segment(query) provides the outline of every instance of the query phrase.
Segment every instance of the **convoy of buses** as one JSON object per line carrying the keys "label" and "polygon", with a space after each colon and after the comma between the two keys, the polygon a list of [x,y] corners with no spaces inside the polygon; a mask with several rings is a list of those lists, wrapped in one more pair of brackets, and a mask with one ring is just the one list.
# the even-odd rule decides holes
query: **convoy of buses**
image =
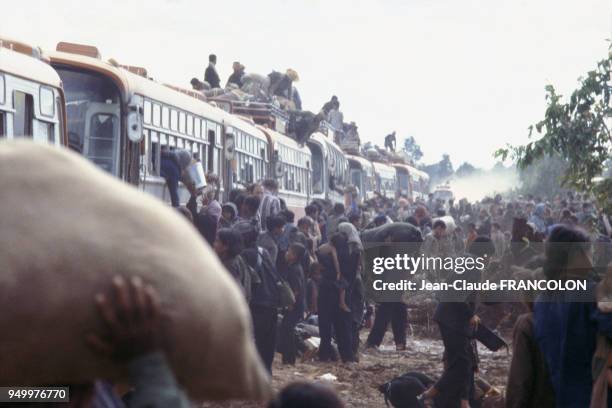
{"label": "convoy of buses", "polygon": [[[343,191],[349,185],[356,186],[361,200],[372,198],[375,192],[392,198],[399,192],[413,198],[426,194],[429,182],[427,174],[406,164],[372,161],[360,156],[346,154],[334,143],[332,133],[323,126],[320,131],[313,134],[303,147],[284,133],[289,118],[269,107],[225,101],[206,101],[198,92],[160,83],[148,78],[145,68],[121,65],[113,60],[103,61],[97,47],[61,42],[53,52],[44,53],[39,49],[17,41],[0,39],[0,138],[26,137],[59,146],[67,146],[79,152],[105,171],[168,202],[169,194],[160,173],[160,153],[163,146],[188,150],[202,163],[204,170],[218,176],[221,193],[225,198],[231,189],[249,184],[265,178],[276,178],[279,182],[279,196],[299,215],[308,201],[318,198],[343,203]],[[181,186],[180,196],[183,203],[189,198],[187,190]]]}

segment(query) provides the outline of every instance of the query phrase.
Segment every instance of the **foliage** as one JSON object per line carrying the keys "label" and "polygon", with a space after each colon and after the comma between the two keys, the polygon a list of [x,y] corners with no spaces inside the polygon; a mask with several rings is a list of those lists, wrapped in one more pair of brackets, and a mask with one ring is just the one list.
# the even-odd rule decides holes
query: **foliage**
{"label": "foliage", "polygon": [[410,137],[404,139],[404,143],[403,150],[414,162],[418,162],[422,158],[423,154],[421,147],[417,143],[414,137],[410,135]]}
{"label": "foliage", "polygon": [[428,165],[424,167],[424,171],[428,173],[431,179],[430,183],[436,182],[443,181],[447,179],[453,175],[454,171],[452,163],[448,154],[444,154],[439,162],[434,164]]}
{"label": "foliage", "polygon": [[473,174],[478,169],[471,164],[467,162],[465,162],[459,166],[454,174],[458,177],[464,177]]}
{"label": "foliage", "polygon": [[560,175],[561,186],[593,194],[598,201],[599,205],[608,210],[612,210],[612,180],[597,181],[605,169],[604,164],[610,155],[612,146],[612,136],[605,121],[612,116],[609,81],[612,65],[612,48],[611,46],[609,56],[597,63],[597,68],[587,73],[586,77],[579,79],[580,87],[573,92],[568,101],[564,101],[562,95],[558,94],[552,85],[545,86],[547,106],[543,120],[529,127],[529,138],[532,139],[534,128],[540,137],[522,146],[507,146],[496,151],[495,156],[504,160],[509,157],[515,161],[519,169],[524,169],[546,157],[557,156],[568,165]]}
{"label": "foliage", "polygon": [[519,178],[521,182],[521,187],[518,192],[524,195],[532,194],[533,196],[548,197],[552,197],[565,191],[562,187],[560,177],[567,171],[567,162],[562,159],[557,155],[540,159],[525,168],[519,170]]}

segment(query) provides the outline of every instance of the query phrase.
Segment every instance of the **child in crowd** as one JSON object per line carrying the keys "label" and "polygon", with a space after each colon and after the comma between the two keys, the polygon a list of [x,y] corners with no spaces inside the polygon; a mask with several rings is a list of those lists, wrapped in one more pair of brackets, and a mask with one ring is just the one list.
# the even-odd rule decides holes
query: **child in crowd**
{"label": "child in crowd", "polygon": [[234,223],[235,223],[238,211],[236,206],[234,203],[228,202],[222,206],[221,216],[219,220],[219,228],[231,228]]}

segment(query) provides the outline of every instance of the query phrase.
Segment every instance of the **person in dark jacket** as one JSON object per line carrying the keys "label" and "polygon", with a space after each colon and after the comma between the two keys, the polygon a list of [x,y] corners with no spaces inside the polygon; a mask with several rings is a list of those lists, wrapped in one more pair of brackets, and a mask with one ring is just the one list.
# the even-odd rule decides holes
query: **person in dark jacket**
{"label": "person in dark jacket", "polygon": [[515,324],[513,332],[513,349],[506,391],[505,408],[555,408],[554,394],[543,355],[535,339],[533,313],[529,312],[519,316]]}
{"label": "person in dark jacket", "polygon": [[[545,247],[546,259],[543,271],[548,280],[581,280],[587,283],[587,291],[549,291],[541,294],[536,301],[534,307],[535,337],[546,362],[552,385],[555,392],[555,400],[558,407],[589,407],[593,385],[591,366],[596,347],[597,334],[612,338],[612,314],[604,314],[597,309],[596,285],[592,278],[591,248],[588,235],[582,231],[566,225],[558,225],[552,229]],[[607,405],[612,407],[610,395]]]}
{"label": "person in dark jacket", "polygon": [[295,365],[297,354],[297,341],[295,331],[296,325],[303,319],[305,310],[305,282],[304,273],[300,261],[304,255],[306,250],[301,244],[294,243],[290,245],[288,250],[285,255],[287,266],[287,280],[295,296],[295,303],[284,314],[281,324],[280,337],[279,341],[281,344],[282,360],[283,364]]}
{"label": "person in dark jacket", "polygon": [[254,337],[257,350],[267,370],[271,373],[276,344],[279,296],[277,286],[278,279],[275,268],[267,251],[256,245],[258,231],[253,224],[245,222],[235,224],[233,228],[242,236],[244,248],[241,255],[254,272],[251,283],[251,296],[250,307],[253,320]]}
{"label": "person in dark jacket", "polygon": [[[257,245],[266,249],[268,252],[274,264],[277,265],[277,258],[279,254],[279,239],[282,235],[285,222],[284,218],[279,216],[271,216],[266,219],[266,231],[260,233],[257,240]],[[282,254],[284,257],[284,252]]]}
{"label": "person in dark jacket", "polygon": [[245,75],[245,66],[240,63],[241,62],[235,61],[233,64],[232,69],[233,67],[233,71],[232,73],[228,79],[226,87],[230,85],[230,84],[234,84],[240,88],[242,87],[243,83],[242,77]]}
{"label": "person in dark jacket", "polygon": [[[406,331],[408,318],[406,304],[401,301],[390,301],[381,303],[377,306],[373,325],[366,342],[366,347],[371,348],[377,348],[381,344],[390,322],[397,350],[404,350],[406,343]],[[413,225],[406,223],[389,223],[369,230],[362,233],[361,238],[364,243],[410,243],[410,251],[419,251],[423,240],[420,230]],[[383,249],[395,252],[394,248],[389,247]]]}
{"label": "person in dark jacket", "polygon": [[160,174],[165,180],[168,188],[171,200],[171,205],[174,207],[180,207],[180,202],[178,194],[178,184],[181,179],[182,171],[181,167],[178,162],[175,152],[171,151],[165,146],[161,149]]}
{"label": "person in dark jacket", "polygon": [[[433,318],[438,324],[444,347],[445,370],[434,386],[430,388],[418,398],[422,401],[444,401],[445,406],[458,406],[462,408],[468,408],[470,403],[474,398],[475,385],[474,380],[477,358],[473,337],[475,330],[480,322],[480,318],[476,314],[477,299],[476,292],[449,292],[444,294],[435,310]],[[469,249],[469,254],[475,258],[481,258],[488,259],[495,254],[495,248],[489,237],[479,236],[474,240]],[[474,282],[480,281],[481,273],[478,269],[472,269],[461,275],[453,274],[449,277],[450,281],[459,279]]]}
{"label": "person in dark jacket", "polygon": [[244,258],[240,255],[242,251],[242,238],[236,230],[222,228],[218,232],[217,237],[213,245],[213,249],[227,270],[240,286],[247,302],[251,300],[251,274]]}
{"label": "person in dark jacket", "polygon": [[[353,352],[351,336],[352,332],[351,327],[352,316],[350,312],[340,309],[340,287],[338,286],[336,262],[344,279],[350,284],[354,281],[356,272],[359,266],[360,258],[359,253],[350,253],[347,237],[340,232],[330,237],[330,243],[334,246],[337,262],[334,258],[334,252],[330,250],[324,251],[320,248],[317,255],[323,271],[319,287],[318,304],[319,330],[321,340],[319,350],[319,360],[326,361],[336,359],[331,345],[332,335],[332,330],[335,335],[340,356],[343,362],[351,362],[356,360]],[[345,301],[350,304],[350,293],[347,292]]]}
{"label": "person in dark jacket", "polygon": [[216,88],[220,88],[220,78],[217,72],[216,68],[217,58],[215,54],[209,54],[209,64],[205,71],[204,80],[209,84],[212,89]]}
{"label": "person in dark jacket", "polygon": [[218,225],[219,229],[224,228],[231,228],[235,222],[238,215],[238,211],[236,205],[232,202],[228,202],[223,204],[221,208],[222,209],[221,214]]}

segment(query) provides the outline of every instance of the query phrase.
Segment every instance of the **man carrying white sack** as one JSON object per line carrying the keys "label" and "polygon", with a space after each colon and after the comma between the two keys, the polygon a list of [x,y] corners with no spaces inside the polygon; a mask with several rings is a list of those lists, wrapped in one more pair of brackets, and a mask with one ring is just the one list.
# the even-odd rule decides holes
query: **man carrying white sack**
{"label": "man carrying white sack", "polygon": [[[70,386],[70,406],[85,407],[177,407],[190,406],[187,397],[194,402],[236,399],[263,401],[270,397],[269,377],[255,348],[249,308],[238,286],[197,232],[180,214],[159,200],[113,178],[82,157],[68,151],[25,141],[0,142],[0,189],[11,192],[0,208],[1,229],[0,234],[0,303],[2,327],[10,327],[0,338],[2,357],[0,384],[18,386]],[[52,209],[52,216],[43,213],[45,208]]]}
{"label": "man carrying white sack", "polygon": [[[87,335],[85,340],[95,351],[119,364],[127,365],[130,382],[133,387],[121,398],[111,383],[100,379],[91,384],[69,385],[70,403],[32,403],[32,407],[142,408],[180,408],[192,406],[184,392],[180,388],[161,348],[165,336],[160,324],[163,312],[160,308],[159,299],[156,291],[151,285],[147,285],[138,277],[133,277],[128,283],[122,276],[116,276],[112,283],[113,289],[107,294],[99,293],[94,300],[106,330],[102,335],[91,333]],[[20,403],[21,408],[29,407],[31,405]]]}

